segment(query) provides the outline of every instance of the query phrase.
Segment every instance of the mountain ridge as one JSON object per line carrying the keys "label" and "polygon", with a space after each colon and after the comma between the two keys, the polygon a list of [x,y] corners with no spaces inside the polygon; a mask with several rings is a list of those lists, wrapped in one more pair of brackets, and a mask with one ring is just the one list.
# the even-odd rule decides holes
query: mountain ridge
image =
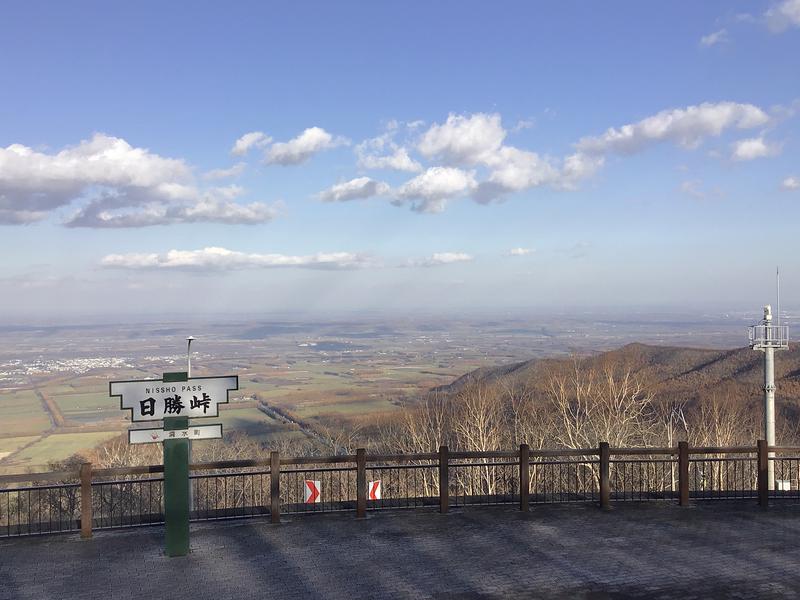
{"label": "mountain ridge", "polygon": [[[658,399],[679,400],[691,403],[713,396],[758,399],[763,397],[763,354],[747,347],[722,350],[632,343],[616,349],[589,355],[528,360],[492,367],[483,367],[462,375],[450,384],[438,387],[435,391],[449,393],[457,391],[472,381],[497,382],[508,385],[522,384],[535,391],[546,392],[547,383],[553,374],[572,366],[576,360],[584,368],[601,368],[607,365],[629,370],[643,381]],[[789,350],[776,352],[775,375],[778,401],[800,407],[800,344],[790,344]]]}

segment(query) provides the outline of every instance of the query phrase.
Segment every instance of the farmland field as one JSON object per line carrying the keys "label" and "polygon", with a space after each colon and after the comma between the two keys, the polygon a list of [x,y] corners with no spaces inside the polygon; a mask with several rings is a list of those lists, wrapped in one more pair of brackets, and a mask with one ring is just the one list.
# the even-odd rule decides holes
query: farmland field
{"label": "farmland field", "polygon": [[6,456],[16,451],[23,446],[39,438],[39,436],[24,436],[18,437],[0,438],[0,460]]}
{"label": "farmland field", "polygon": [[81,423],[88,423],[99,420],[110,419],[122,419],[123,415],[119,408],[118,399],[110,398],[107,390],[100,392],[75,393],[54,395],[52,397],[58,405],[66,418]]}
{"label": "farmland field", "polygon": [[39,434],[51,428],[51,421],[35,391],[31,390],[17,390],[15,391],[0,391],[0,412],[2,412],[2,419],[0,419],[0,436],[7,436],[11,435],[22,436]]}
{"label": "farmland field", "polygon": [[[3,460],[3,467],[20,456],[19,468],[42,467],[50,460],[64,458],[74,451],[126,429],[128,423],[116,400],[108,397],[109,380],[155,379],[163,373],[186,369],[185,339],[189,334],[198,338],[193,347],[193,375],[200,376],[239,374],[239,390],[231,394],[231,408],[221,409],[219,420],[227,433],[238,430],[266,442],[278,436],[305,436],[293,427],[270,419],[251,403],[237,405],[237,399],[262,401],[300,421],[311,430],[387,418],[436,386],[445,385],[474,368],[620,346],[630,341],[695,345],[699,339],[716,347],[730,347],[740,342],[744,317],[652,316],[640,314],[627,325],[616,314],[540,315],[525,313],[502,316],[392,316],[382,315],[320,318],[309,321],[262,317],[210,320],[83,324],[53,323],[0,330],[4,343],[0,347],[0,454],[21,451]],[[36,389],[49,401],[46,408]]]}
{"label": "farmland field", "polygon": [[255,408],[234,408],[220,411],[219,417],[205,420],[196,420],[195,423],[207,422],[212,423],[222,423],[224,434],[235,431],[240,431],[263,442],[266,442],[280,438],[295,437],[305,437],[302,433],[292,429],[288,426],[273,419]]}
{"label": "farmland field", "polygon": [[49,435],[44,437],[13,456],[12,460],[7,460],[0,464],[0,469],[6,472],[24,472],[30,469],[36,471],[47,470],[47,462],[62,460],[82,450],[88,450],[121,434],[117,431],[105,432],[70,433]]}

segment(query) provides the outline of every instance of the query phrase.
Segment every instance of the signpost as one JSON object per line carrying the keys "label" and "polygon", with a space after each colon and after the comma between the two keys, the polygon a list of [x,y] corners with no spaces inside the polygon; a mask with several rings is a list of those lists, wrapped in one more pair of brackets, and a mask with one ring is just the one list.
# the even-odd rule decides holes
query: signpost
{"label": "signpost", "polygon": [[188,372],[164,373],[162,380],[141,380],[109,382],[109,396],[120,398],[120,407],[124,410],[131,410],[131,422],[163,421],[163,428],[137,429],[129,430],[129,443],[135,444],[163,442],[164,452],[164,481],[166,552],[168,556],[185,556],[189,551],[190,485],[189,474],[189,445],[191,439],[213,439],[222,437],[222,424],[189,426],[189,418],[218,417],[219,404],[228,403],[230,391],[238,390],[238,376],[190,378]]}
{"label": "signpost", "polygon": [[317,480],[304,480],[305,485],[304,488],[305,491],[304,496],[304,502],[311,504],[321,502],[321,482]]}
{"label": "signpost", "polygon": [[121,410],[131,410],[131,420],[135,422],[150,421],[179,416],[193,418],[214,417],[218,416],[218,405],[228,403],[228,392],[238,390],[238,376],[189,378],[186,372],[165,373],[163,380],[142,380],[110,382],[110,396],[119,397]]}
{"label": "signpost", "polygon": [[370,481],[368,488],[368,500],[381,500],[381,479],[376,481]]}
{"label": "signpost", "polygon": [[187,429],[174,430],[160,429],[132,429],[128,431],[129,443],[133,445],[137,444],[158,443],[166,441],[168,439],[187,439],[191,440],[214,439],[218,439],[222,438],[222,424],[215,424],[213,425],[191,426]]}

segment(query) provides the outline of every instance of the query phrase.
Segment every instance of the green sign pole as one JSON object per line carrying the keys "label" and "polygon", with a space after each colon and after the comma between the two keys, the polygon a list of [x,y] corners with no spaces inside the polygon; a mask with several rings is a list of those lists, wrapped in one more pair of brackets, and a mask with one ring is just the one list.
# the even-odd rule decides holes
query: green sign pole
{"label": "green sign pole", "polygon": [[[190,488],[189,471],[189,439],[166,439],[163,444],[164,458],[164,489],[165,507],[166,553],[171,557],[188,555],[189,549],[189,492]],[[176,431],[188,429],[189,421],[187,416],[165,417],[163,421],[165,431]],[[163,382],[187,381],[187,373],[164,373]]]}

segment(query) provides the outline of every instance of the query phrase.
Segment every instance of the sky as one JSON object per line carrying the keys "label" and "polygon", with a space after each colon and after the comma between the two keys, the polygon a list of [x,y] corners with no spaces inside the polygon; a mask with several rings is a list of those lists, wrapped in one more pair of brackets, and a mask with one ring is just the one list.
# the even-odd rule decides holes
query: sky
{"label": "sky", "polygon": [[676,2],[329,2],[12,2],[5,3],[0,27],[0,320],[6,323],[65,315],[362,311],[381,312],[616,307],[755,309],[774,298],[775,267],[780,264],[784,307],[800,304],[800,0]]}

